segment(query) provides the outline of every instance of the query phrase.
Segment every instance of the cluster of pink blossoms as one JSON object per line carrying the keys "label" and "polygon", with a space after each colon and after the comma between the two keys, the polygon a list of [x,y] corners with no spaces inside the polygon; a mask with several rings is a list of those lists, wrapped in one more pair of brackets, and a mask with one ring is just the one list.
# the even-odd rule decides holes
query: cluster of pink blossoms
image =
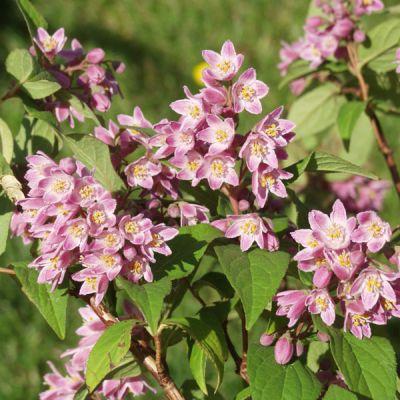
{"label": "cluster of pink blossoms", "polygon": [[[254,201],[254,208],[264,208],[270,192],[281,198],[288,195],[282,181],[291,178],[291,174],[279,168],[279,161],[287,157],[285,148],[294,136],[294,123],[281,118],[283,107],[277,108],[257,123],[251,131],[242,136],[236,132],[240,113],[245,110],[255,115],[263,112],[260,100],[268,94],[268,86],[257,79],[255,69],[249,68],[235,80],[243,61],[243,55],[237,54],[231,41],[225,41],[220,53],[209,50],[203,51],[203,58],[209,64],[203,73],[204,88],[194,95],[185,87],[186,98],[172,102],[170,107],[181,116],[177,121],[162,120],[153,126],[136,106],[132,115],[118,115],[118,124],[110,120],[108,129],[101,127],[95,128],[94,135],[112,148],[114,166],[118,167],[125,157],[139,146],[144,146],[145,154],[124,167],[128,185],[134,188],[141,188],[143,196],[149,194],[154,198],[170,195],[175,200],[178,196],[178,180],[190,181],[193,187],[205,180],[212,190],[226,190],[235,193],[235,201],[242,206],[239,211],[245,211],[250,208],[249,199]],[[227,237],[240,237],[242,250],[247,250],[255,240],[261,248],[276,249],[278,244],[269,221],[252,212],[238,216],[228,216],[226,220],[216,221],[212,224],[224,231]],[[252,174],[252,195],[246,188],[244,181],[247,169]],[[153,136],[147,135],[142,128],[149,128],[156,132]],[[197,212],[204,222],[204,210],[197,207]],[[174,207],[173,213],[183,210]],[[192,206],[191,216],[196,214]]]}
{"label": "cluster of pink blossoms", "polygon": [[385,195],[391,186],[388,181],[380,180],[373,180],[359,176],[355,176],[343,181],[331,182],[330,187],[335,196],[341,200],[348,211],[355,213],[367,210],[381,211],[383,204]]}
{"label": "cluster of pink blossoms", "polygon": [[[106,326],[89,306],[78,309],[83,320],[83,324],[76,332],[81,338],[77,348],[70,349],[63,353],[60,357],[71,357],[69,361],[65,364],[67,375],[62,375],[50,361],[49,365],[52,371],[44,376],[44,383],[50,388],[40,394],[40,400],[73,400],[80,387],[85,384],[84,376],[89,355],[93,347],[106,328]],[[143,394],[148,390],[155,392],[146,382],[141,376],[118,379],[105,379],[94,393],[104,396],[107,400],[124,400],[129,393],[134,396],[138,396]],[[140,335],[140,326],[132,331],[136,336]],[[135,312],[134,317],[138,317],[137,312]]]}
{"label": "cluster of pink blossoms", "polygon": [[38,48],[42,55],[40,61],[44,69],[53,75],[64,91],[47,98],[45,106],[48,110],[53,111],[58,121],[62,122],[68,120],[71,127],[74,127],[74,118],[83,123],[85,117],[81,111],[72,105],[70,99],[72,94],[92,109],[101,112],[109,111],[112,97],[121,92],[113,73],[122,73],[126,66],[120,62],[106,60],[104,51],[100,48],[93,49],[86,53],[77,38],[72,40],[70,49],[64,49],[67,40],[63,28],[58,29],[52,36],[44,28],[39,28],[34,39],[36,47],[31,46],[30,53],[35,56]]}
{"label": "cluster of pink blossoms", "polygon": [[58,164],[39,151],[36,155],[28,156],[28,170],[25,176],[30,189],[27,198],[18,202],[21,211],[14,214],[11,223],[11,228],[14,235],[21,236],[27,243],[35,239],[40,239],[40,256],[29,265],[39,271],[38,283],[51,283],[53,288],[62,282],[69,268],[79,262],[84,268],[71,276],[74,281],[81,282],[80,294],[85,295],[95,293],[97,305],[101,301],[107,290],[109,283],[119,274],[136,283],[143,277],[147,282],[153,279],[150,263],[155,262],[155,253],[170,255],[171,251],[166,242],[179,234],[176,228],[168,227],[163,223],[155,224],[145,216],[146,212],[132,216],[117,208],[117,201],[93,178],[92,173],[79,162],[69,158],[63,158]]}
{"label": "cluster of pink blossoms", "polygon": [[[289,320],[288,328],[292,328],[301,319],[306,322],[310,314],[318,314],[326,326],[331,326],[335,321],[337,313],[344,316],[344,330],[349,331],[359,339],[372,336],[370,324],[384,325],[392,316],[400,318],[400,276],[398,269],[400,265],[398,255],[385,251],[390,255],[389,261],[395,265],[391,268],[373,259],[373,254],[380,252],[391,237],[391,227],[373,211],[359,212],[355,217],[348,218],[345,207],[341,201],[337,199],[329,216],[315,209],[309,213],[310,229],[300,229],[291,233],[294,240],[304,248],[294,256],[300,270],[313,273],[313,290],[289,290],[278,293],[275,298],[278,307],[276,314],[280,316],[287,316]],[[293,337],[293,333],[289,330],[278,339],[276,350],[276,358],[279,363],[287,363],[293,355],[293,342],[298,339]],[[263,344],[272,344],[275,337],[267,335],[262,337]]]}
{"label": "cluster of pink blossoms", "polygon": [[[304,29],[306,35],[290,45],[284,42],[280,54],[281,61],[278,66],[282,75],[286,75],[289,66],[296,60],[301,59],[310,62],[310,68],[316,68],[329,58],[339,59],[347,57],[346,44],[350,42],[363,42],[365,39],[365,34],[360,28],[360,17],[365,14],[381,11],[384,7],[381,0],[318,0],[314,3],[320,8],[322,15],[312,16],[307,19]],[[291,86],[292,91],[296,94],[300,94],[305,86],[305,79],[301,78],[293,82]]]}

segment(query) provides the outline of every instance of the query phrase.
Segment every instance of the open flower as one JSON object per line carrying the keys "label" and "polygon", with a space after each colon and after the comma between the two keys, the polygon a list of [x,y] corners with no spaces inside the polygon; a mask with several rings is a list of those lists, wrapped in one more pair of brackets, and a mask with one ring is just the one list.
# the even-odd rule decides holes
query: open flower
{"label": "open flower", "polygon": [[192,95],[188,88],[185,85],[184,89],[187,99],[178,100],[171,103],[170,106],[174,111],[182,116],[182,122],[185,128],[196,127],[204,118],[205,114],[204,109],[203,102],[200,95]]}
{"label": "open flower", "polygon": [[269,90],[268,86],[264,83],[256,79],[256,72],[254,68],[249,68],[240,76],[237,82],[233,85],[232,90],[234,107],[234,111],[238,113],[242,112],[244,109],[250,113],[254,114],[258,114],[262,112],[262,106],[260,100],[268,94]]}
{"label": "open flower", "polygon": [[128,184],[133,187],[140,186],[148,190],[152,189],[154,181],[153,177],[157,175],[161,172],[161,165],[154,163],[144,156],[137,160],[131,163],[126,167],[124,171],[127,177]]}
{"label": "open flower", "polygon": [[282,316],[286,316],[289,318],[289,322],[288,326],[289,328],[295,325],[298,320],[305,310],[307,305],[305,304],[308,294],[306,291],[300,290],[289,290],[278,293],[275,297],[275,301],[277,301],[278,308],[275,315]]}
{"label": "open flower", "polygon": [[150,219],[144,217],[143,214],[138,214],[137,216],[133,217],[127,215],[122,217],[119,223],[119,229],[124,238],[128,240],[132,243],[136,245],[141,245],[151,240],[151,236],[150,231],[153,225]]}
{"label": "open flower", "polygon": [[46,30],[42,28],[38,28],[37,32],[37,36],[33,39],[36,44],[46,57],[50,60],[54,58],[57,54],[61,52],[67,40],[67,37],[65,37],[64,28],[59,29],[51,36]]}
{"label": "open flower", "polygon": [[364,308],[363,303],[359,300],[347,303],[346,304],[346,309],[344,327],[345,332],[349,330],[355,336],[359,339],[362,339],[364,336],[370,339],[371,335],[371,329],[370,324],[372,321],[371,314]]}
{"label": "open flower", "polygon": [[306,300],[306,305],[309,311],[313,314],[320,314],[321,318],[326,325],[330,326],[334,323],[335,317],[335,307],[333,302],[329,294],[326,289],[316,289],[311,292],[308,296]]}
{"label": "open flower", "polygon": [[242,64],[244,58],[242,54],[236,54],[236,52],[233,43],[229,40],[223,43],[223,45],[221,49],[221,53],[219,54],[214,51],[210,50],[203,50],[202,54],[204,59],[209,65],[208,71],[214,79],[224,81],[230,80],[236,75]]}
{"label": "open flower", "polygon": [[355,229],[351,236],[352,240],[358,243],[366,243],[368,248],[372,252],[377,252],[382,249],[385,243],[390,241],[391,233],[391,229],[389,224],[381,220],[378,216],[374,211],[365,211],[357,214],[357,219],[359,223],[359,227]]}

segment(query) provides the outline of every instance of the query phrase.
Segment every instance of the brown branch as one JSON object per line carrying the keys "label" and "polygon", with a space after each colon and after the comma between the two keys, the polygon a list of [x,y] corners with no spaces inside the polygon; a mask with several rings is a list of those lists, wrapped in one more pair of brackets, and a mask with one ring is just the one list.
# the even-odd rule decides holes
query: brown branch
{"label": "brown branch", "polygon": [[239,204],[235,195],[234,190],[235,189],[230,190],[227,185],[223,185],[221,188],[221,192],[225,194],[228,198],[231,204],[231,205],[233,212],[235,215],[239,215]]}
{"label": "brown branch", "polygon": [[14,84],[0,99],[0,105],[7,100],[15,96],[18,91],[20,88],[20,84],[16,83],[18,84]]}
{"label": "brown branch", "polygon": [[235,372],[240,375],[241,359],[237,352],[231,339],[229,335],[227,327],[228,323],[227,319],[223,323],[223,330],[228,350],[230,353],[234,361],[236,368]]}
{"label": "brown branch", "polygon": [[400,199],[400,179],[399,170],[393,155],[393,151],[387,141],[379,120],[370,102],[368,104],[369,96],[369,88],[365,80],[359,65],[357,49],[356,45],[353,43],[347,46],[350,62],[350,70],[357,79],[361,92],[360,96],[361,100],[367,103],[366,109],[366,113],[370,120],[373,130],[379,149],[383,156],[386,164],[390,172],[397,194]]}
{"label": "brown branch", "polygon": [[16,275],[15,271],[11,269],[7,268],[0,268],[0,273],[2,273],[12,275]]}
{"label": "brown branch", "polygon": [[247,362],[248,340],[248,332],[246,328],[246,321],[244,313],[244,312],[243,308],[239,314],[241,320],[242,328],[242,358],[240,366],[240,376],[248,383],[249,383],[249,379],[247,373]]}

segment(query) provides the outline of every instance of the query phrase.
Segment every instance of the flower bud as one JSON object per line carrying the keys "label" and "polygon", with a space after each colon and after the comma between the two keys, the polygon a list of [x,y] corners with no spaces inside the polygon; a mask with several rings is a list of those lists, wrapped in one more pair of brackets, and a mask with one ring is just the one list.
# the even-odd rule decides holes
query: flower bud
{"label": "flower bud", "polygon": [[299,357],[303,354],[304,350],[304,347],[301,341],[297,341],[296,344],[296,356]]}
{"label": "flower bud", "polygon": [[293,356],[294,348],[293,344],[291,340],[284,336],[280,337],[282,338],[279,338],[275,346],[274,353],[276,362],[279,364],[287,364]]}
{"label": "flower bud", "polygon": [[240,200],[238,206],[239,204],[239,210],[242,212],[248,210],[250,206],[249,202],[246,200]]}
{"label": "flower bud", "polygon": [[24,199],[25,197],[22,191],[22,187],[19,181],[12,175],[5,175],[0,178],[0,186],[2,186],[4,191],[11,201],[16,202],[16,201]]}
{"label": "flower bud", "polygon": [[364,41],[366,37],[365,33],[364,32],[360,30],[356,30],[354,33],[353,37],[355,42],[359,42],[359,43]]}
{"label": "flower bud", "polygon": [[109,98],[105,95],[101,93],[95,93],[94,95],[93,93],[92,101],[96,109],[101,112],[107,112],[110,107],[110,102]]}
{"label": "flower bud", "polygon": [[96,48],[90,51],[89,51],[86,57],[87,61],[91,63],[96,64],[100,63],[104,59],[105,55],[105,51],[100,48]]}
{"label": "flower bud", "polygon": [[167,211],[169,216],[172,218],[178,218],[180,215],[180,210],[178,204],[174,203],[169,206]]}
{"label": "flower bud", "polygon": [[329,342],[330,338],[329,335],[323,332],[319,331],[317,334],[318,339],[322,342]]}
{"label": "flower bud", "polygon": [[275,338],[275,335],[270,335],[265,333],[261,335],[260,340],[260,344],[264,346],[270,346],[273,342]]}

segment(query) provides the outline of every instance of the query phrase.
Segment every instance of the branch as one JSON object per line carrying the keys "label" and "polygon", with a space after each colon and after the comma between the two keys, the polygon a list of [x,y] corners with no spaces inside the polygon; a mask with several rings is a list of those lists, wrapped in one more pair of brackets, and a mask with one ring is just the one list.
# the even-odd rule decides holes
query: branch
{"label": "branch", "polygon": [[7,268],[0,268],[0,273],[2,273],[10,275],[16,275],[15,271],[11,269]]}
{"label": "branch", "polygon": [[20,88],[20,84],[16,83],[0,98],[0,105],[7,100],[15,96],[18,91]]}
{"label": "branch", "polygon": [[248,332],[246,328],[246,321],[245,316],[243,308],[239,313],[240,319],[241,319],[242,329],[242,358],[240,366],[240,376],[248,383],[249,383],[249,379],[247,373],[247,362],[248,340]]}
{"label": "branch", "polygon": [[369,97],[369,89],[359,66],[357,48],[354,44],[350,44],[347,46],[350,62],[350,70],[357,79],[359,84],[361,93],[360,96],[363,101],[367,103],[366,109],[366,113],[370,120],[376,140],[377,140],[378,146],[384,158],[391,175],[397,194],[400,199],[400,179],[399,170],[393,155],[393,151],[387,141],[379,120],[372,106],[368,101]]}
{"label": "branch", "polygon": [[234,190],[230,190],[227,186],[223,185],[221,188],[221,192],[225,194],[228,198],[230,201],[233,212],[235,215],[239,215],[239,204],[236,197],[234,193]]}

